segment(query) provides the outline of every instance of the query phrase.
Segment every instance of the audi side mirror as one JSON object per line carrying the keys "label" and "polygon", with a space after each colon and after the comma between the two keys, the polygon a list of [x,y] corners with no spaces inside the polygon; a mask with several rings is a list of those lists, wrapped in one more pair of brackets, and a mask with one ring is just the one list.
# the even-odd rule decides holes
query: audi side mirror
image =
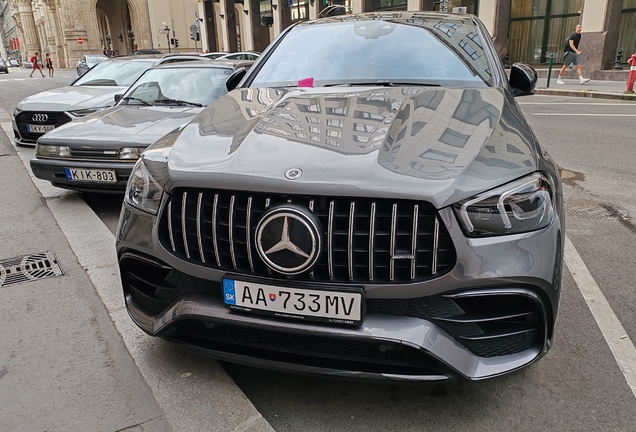
{"label": "audi side mirror", "polygon": [[226,80],[226,87],[228,91],[231,91],[236,88],[245,75],[247,71],[245,67],[241,67],[233,72],[234,73],[230,74]]}

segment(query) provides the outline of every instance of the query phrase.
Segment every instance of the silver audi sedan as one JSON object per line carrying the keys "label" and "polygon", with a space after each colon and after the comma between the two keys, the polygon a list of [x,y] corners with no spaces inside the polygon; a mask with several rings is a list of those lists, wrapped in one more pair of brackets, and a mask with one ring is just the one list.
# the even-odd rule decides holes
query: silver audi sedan
{"label": "silver audi sedan", "polygon": [[199,113],[189,124],[151,145],[135,165],[129,180],[117,232],[117,249],[126,305],[132,320],[147,333],[224,360],[267,368],[333,376],[412,381],[439,381],[457,377],[478,381],[527,367],[548,352],[553,340],[561,287],[564,218],[562,189],[556,164],[539,144],[514,97],[533,93],[538,75],[530,66],[515,64],[507,77],[484,26],[472,15],[394,12],[338,16],[297,24],[287,29],[248,72],[237,70],[227,80],[228,93]]}

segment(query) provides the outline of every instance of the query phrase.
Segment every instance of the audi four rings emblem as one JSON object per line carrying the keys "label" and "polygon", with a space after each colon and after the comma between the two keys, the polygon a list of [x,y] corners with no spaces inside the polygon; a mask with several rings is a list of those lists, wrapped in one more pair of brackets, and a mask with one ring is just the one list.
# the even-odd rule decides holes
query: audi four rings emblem
{"label": "audi four rings emblem", "polygon": [[40,123],[43,123],[47,121],[48,119],[48,115],[46,114],[34,114],[32,117],[32,121]]}
{"label": "audi four rings emblem", "polygon": [[288,169],[285,173],[285,177],[290,180],[295,180],[301,177],[303,173],[302,169],[296,168],[291,168],[293,169]]}
{"label": "audi four rings emblem", "polygon": [[262,260],[272,269],[284,274],[292,275],[301,273],[309,269],[316,263],[321,249],[320,242],[320,231],[315,221],[308,215],[294,207],[278,207],[265,214],[256,227],[256,245],[257,251]]}

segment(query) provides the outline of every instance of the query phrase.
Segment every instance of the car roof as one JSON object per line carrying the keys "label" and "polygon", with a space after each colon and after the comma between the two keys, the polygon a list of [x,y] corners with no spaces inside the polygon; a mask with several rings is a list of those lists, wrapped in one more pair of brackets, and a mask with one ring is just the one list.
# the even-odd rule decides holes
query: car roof
{"label": "car roof", "polygon": [[162,55],[152,54],[146,54],[144,55],[131,55],[119,56],[110,58],[106,61],[141,61],[151,59],[158,59],[162,57]]}
{"label": "car roof", "polygon": [[159,69],[182,68],[225,68],[232,69],[246,66],[250,66],[255,62],[253,61],[186,61],[182,62],[178,62],[157,65],[151,69]]}
{"label": "car roof", "polygon": [[209,61],[210,59],[200,56],[196,55],[184,55],[179,54],[175,55],[165,55],[158,60],[157,63],[160,64],[168,62],[197,61]]}

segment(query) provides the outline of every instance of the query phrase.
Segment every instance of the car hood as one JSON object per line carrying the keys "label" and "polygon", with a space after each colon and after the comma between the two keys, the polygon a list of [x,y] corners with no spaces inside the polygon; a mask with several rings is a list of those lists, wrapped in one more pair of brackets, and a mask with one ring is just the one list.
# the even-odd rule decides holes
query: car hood
{"label": "car hood", "polygon": [[[151,147],[144,157],[151,173],[168,190],[180,186],[208,187],[267,192],[312,194],[321,196],[384,197],[427,200],[439,208],[536,171],[540,165],[538,144],[517,104],[507,91],[497,88],[366,87],[357,89],[332,87],[301,89],[241,89],[230,92],[205,109],[184,128],[169,135]],[[302,169],[302,176],[295,180],[287,180],[284,173],[293,168]]]}
{"label": "car hood", "polygon": [[116,106],[90,115],[64,125],[44,135],[38,142],[45,144],[60,144],[85,148],[108,146],[112,144],[118,145],[127,144],[135,147],[148,146],[163,136],[185,124],[193,118],[203,108],[193,107],[176,107],[156,106],[148,107]]}
{"label": "car hood", "polygon": [[110,106],[114,105],[114,96],[117,94],[123,94],[128,87],[114,86],[68,86],[46,91],[30,96],[22,100],[16,107],[23,111],[69,111],[94,108],[95,107]]}

